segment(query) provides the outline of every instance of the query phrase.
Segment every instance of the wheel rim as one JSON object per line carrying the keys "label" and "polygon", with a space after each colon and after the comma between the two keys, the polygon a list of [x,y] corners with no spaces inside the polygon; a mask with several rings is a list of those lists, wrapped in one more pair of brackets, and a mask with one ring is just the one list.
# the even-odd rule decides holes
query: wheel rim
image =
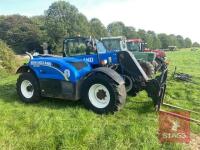
{"label": "wheel rim", "polygon": [[25,81],[22,81],[21,86],[21,91],[22,95],[26,98],[31,98],[33,96],[34,90],[33,86],[31,82],[27,80],[23,80]]}
{"label": "wheel rim", "polygon": [[104,108],[109,104],[110,100],[110,94],[108,90],[104,85],[100,84],[95,84],[91,86],[89,90],[88,97],[89,95],[89,99],[92,104],[93,105],[98,108]]}
{"label": "wheel rim", "polygon": [[130,77],[125,75],[123,75],[124,81],[125,79],[125,84],[126,92],[132,91],[131,90],[133,86],[133,83]]}

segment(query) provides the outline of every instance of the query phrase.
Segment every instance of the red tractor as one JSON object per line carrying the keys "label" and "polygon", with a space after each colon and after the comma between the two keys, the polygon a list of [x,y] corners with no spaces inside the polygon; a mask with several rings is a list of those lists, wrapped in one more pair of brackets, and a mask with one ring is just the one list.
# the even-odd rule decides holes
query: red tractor
{"label": "red tractor", "polygon": [[147,48],[145,48],[145,44],[147,44],[141,39],[128,39],[128,42],[131,42],[139,46],[139,50],[143,52],[152,52],[156,53],[156,57],[159,58],[165,59],[166,55],[164,51],[158,49],[154,50],[151,50]]}
{"label": "red tractor", "polygon": [[133,51],[145,52],[149,53],[152,52],[156,54],[155,62],[154,66],[156,71],[160,71],[158,70],[162,71],[164,69],[163,65],[164,66],[167,64],[166,59],[166,55],[164,51],[160,50],[156,49],[158,50],[152,50],[145,48],[146,43],[141,39],[128,39],[127,41],[127,45],[128,49],[132,50]]}
{"label": "red tractor", "polygon": [[151,50],[146,48],[145,47],[144,52],[152,52],[156,53],[156,57],[159,58],[165,59],[166,55],[164,51],[158,49],[154,50]]}

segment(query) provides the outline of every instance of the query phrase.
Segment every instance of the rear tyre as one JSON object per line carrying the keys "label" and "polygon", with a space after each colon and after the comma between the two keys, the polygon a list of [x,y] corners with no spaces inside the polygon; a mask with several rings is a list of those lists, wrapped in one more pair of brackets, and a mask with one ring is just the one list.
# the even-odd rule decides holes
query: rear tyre
{"label": "rear tyre", "polygon": [[150,78],[154,75],[155,71],[154,66],[149,62],[145,61],[141,61],[139,62],[142,68],[148,77]]}
{"label": "rear tyre", "polygon": [[24,73],[20,75],[17,81],[16,87],[17,85],[17,92],[21,100],[22,101],[26,103],[30,103],[39,102],[41,98],[40,93],[40,88],[37,80],[33,74],[31,73]]}
{"label": "rear tyre", "polygon": [[98,74],[93,75],[84,81],[82,88],[82,99],[83,103],[86,108],[91,110],[99,114],[103,114],[112,113],[122,108],[125,102],[126,98],[126,94],[125,85],[123,84],[119,85],[114,81],[107,76],[103,74],[98,73]]}

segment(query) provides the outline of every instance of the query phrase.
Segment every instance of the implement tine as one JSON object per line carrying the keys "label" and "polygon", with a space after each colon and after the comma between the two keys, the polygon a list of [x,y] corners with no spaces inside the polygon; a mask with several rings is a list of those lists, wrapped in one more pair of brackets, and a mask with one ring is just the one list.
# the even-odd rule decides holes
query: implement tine
{"label": "implement tine", "polygon": [[178,106],[173,105],[165,103],[163,103],[164,106],[168,106],[169,107],[178,109],[187,111],[192,113],[199,114],[200,116],[200,113],[195,111],[183,108],[182,108]]}
{"label": "implement tine", "polygon": [[180,115],[176,113],[166,111],[162,110],[160,110],[160,112],[164,112],[165,113],[173,116],[178,118],[183,119],[187,121],[190,121],[196,123],[198,124],[196,125],[200,125],[200,120],[198,120],[191,118],[186,117],[182,115]]}

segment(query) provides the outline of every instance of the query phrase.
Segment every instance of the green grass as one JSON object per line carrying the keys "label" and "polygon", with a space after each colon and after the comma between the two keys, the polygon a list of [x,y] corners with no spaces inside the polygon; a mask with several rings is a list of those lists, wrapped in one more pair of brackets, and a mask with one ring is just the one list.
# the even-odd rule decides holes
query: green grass
{"label": "green grass", "polygon": [[[166,102],[172,104],[180,106],[184,108],[192,110],[198,112],[200,112],[200,65],[200,50],[196,51],[190,51],[188,48],[187,50],[181,51],[172,52],[168,52],[168,59],[170,63],[169,67],[169,71],[170,73],[168,79],[168,86],[165,99]],[[172,74],[173,74],[175,66],[177,67],[177,72],[179,72],[186,73],[192,75],[192,80],[194,83],[178,81],[173,80]],[[192,125],[192,131],[195,133],[200,133],[200,129],[197,125],[193,124]],[[200,117],[194,114],[191,114],[191,117],[195,118],[200,120]]]}
{"label": "green grass", "polygon": [[[25,104],[20,101],[16,93],[15,84],[17,77],[16,75],[9,75],[1,73],[0,78],[0,144],[0,149],[42,149],[93,149],[97,150],[108,149],[143,149],[147,150],[152,149],[180,149],[184,148],[184,145],[171,143],[161,144],[160,143],[157,137],[158,131],[158,114],[154,112],[153,104],[144,92],[140,93],[136,98],[128,97],[125,107],[121,111],[117,112],[113,115],[98,115],[85,109],[80,102],[74,102],[52,99],[45,99],[41,102],[37,104]],[[195,84],[173,81],[169,75],[167,94],[165,99],[169,103],[175,104],[198,111],[200,111],[200,102],[198,98],[200,97],[200,86]],[[200,74],[200,51],[194,52],[183,50],[185,51],[169,52],[168,54],[170,65],[170,76],[173,71],[174,66],[178,66],[178,71],[189,73],[193,75],[195,82],[200,82],[199,76]],[[200,133],[200,128],[196,125],[192,123],[191,130],[195,133]]]}

